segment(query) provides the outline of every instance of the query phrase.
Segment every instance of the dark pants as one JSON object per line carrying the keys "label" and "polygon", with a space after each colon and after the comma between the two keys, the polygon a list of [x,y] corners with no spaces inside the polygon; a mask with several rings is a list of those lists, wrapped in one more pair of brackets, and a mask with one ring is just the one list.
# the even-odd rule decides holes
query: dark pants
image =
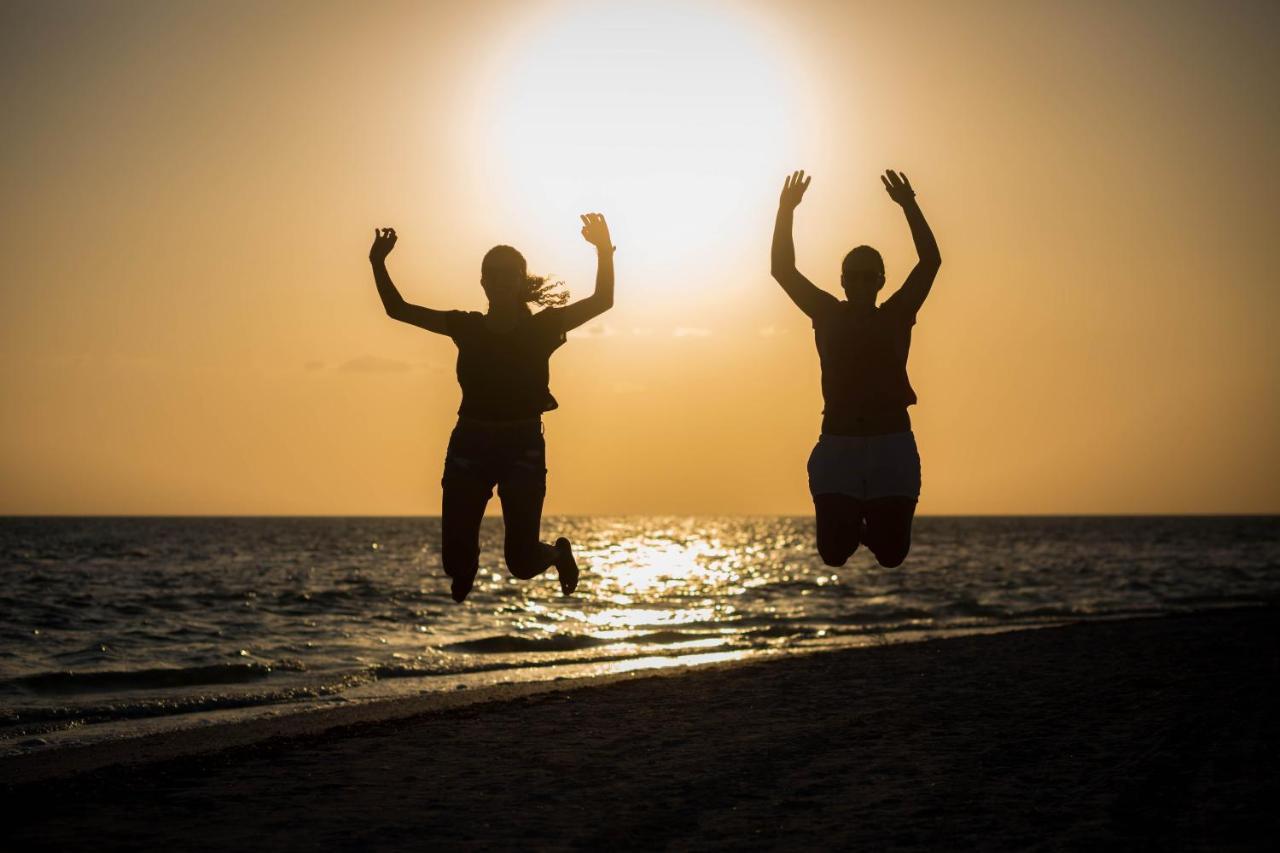
{"label": "dark pants", "polygon": [[554,563],[555,549],[539,540],[542,507],[546,488],[545,445],[539,421],[511,425],[486,426],[460,422],[450,437],[443,478],[442,533],[442,560],[445,573],[455,580],[455,590],[466,593],[478,570],[480,523],[496,485],[501,504],[505,529],[505,562],[512,575],[523,580],[539,575]]}
{"label": "dark pants", "polygon": [[904,561],[910,548],[911,530],[917,500],[907,497],[883,497],[864,500],[841,494],[819,494],[814,496],[818,550],[825,564],[835,567],[843,566],[861,543],[868,547],[882,566],[897,567]]}

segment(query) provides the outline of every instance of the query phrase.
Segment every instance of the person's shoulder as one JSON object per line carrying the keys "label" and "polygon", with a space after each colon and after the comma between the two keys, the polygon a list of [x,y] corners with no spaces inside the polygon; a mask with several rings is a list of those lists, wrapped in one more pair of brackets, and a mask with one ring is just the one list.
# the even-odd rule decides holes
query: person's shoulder
{"label": "person's shoulder", "polygon": [[546,337],[552,342],[553,346],[558,346],[566,340],[566,330],[564,326],[564,315],[563,308],[559,306],[551,306],[534,313],[531,320],[540,337]]}
{"label": "person's shoulder", "polygon": [[828,297],[819,301],[810,315],[814,327],[839,319],[847,315],[848,302],[840,299],[828,293],[823,294]]}
{"label": "person's shoulder", "polygon": [[902,322],[910,325],[914,324],[916,311],[904,295],[900,288],[887,299],[877,307],[876,315],[897,322]]}
{"label": "person's shoulder", "polygon": [[484,315],[480,312],[474,311],[452,310],[446,312],[446,327],[450,335],[456,337],[460,334],[464,335],[480,327],[483,322]]}
{"label": "person's shoulder", "polygon": [[531,320],[537,328],[554,330],[563,332],[564,310],[562,306],[552,306],[541,309],[532,315]]}

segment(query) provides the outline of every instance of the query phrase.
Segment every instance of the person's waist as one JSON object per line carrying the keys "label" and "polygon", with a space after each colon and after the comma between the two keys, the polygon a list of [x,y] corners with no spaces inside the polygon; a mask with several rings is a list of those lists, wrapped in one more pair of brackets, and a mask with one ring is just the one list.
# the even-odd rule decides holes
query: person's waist
{"label": "person's waist", "polygon": [[459,414],[457,426],[470,430],[478,430],[500,432],[518,432],[524,430],[533,430],[541,432],[542,426],[542,420],[540,416],[523,416],[512,418],[501,418],[477,416],[468,414]]}
{"label": "person's waist", "polygon": [[865,411],[825,411],[822,423],[822,433],[830,435],[858,436],[880,435],[911,431],[910,417],[906,407],[883,410]]}

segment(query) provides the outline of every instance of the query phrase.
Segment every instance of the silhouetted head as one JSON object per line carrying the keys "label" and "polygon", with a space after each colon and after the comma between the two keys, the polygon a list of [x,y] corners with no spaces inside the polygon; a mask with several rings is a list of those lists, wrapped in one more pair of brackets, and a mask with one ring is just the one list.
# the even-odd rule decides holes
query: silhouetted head
{"label": "silhouetted head", "polygon": [[559,281],[552,281],[544,277],[528,275],[526,260],[519,251],[509,245],[498,245],[487,252],[482,261],[481,283],[490,302],[512,300],[520,304],[535,303],[544,306],[563,305],[568,299],[568,293],[563,290]]}
{"label": "silhouetted head", "polygon": [[874,302],[875,296],[885,283],[885,271],[883,261],[879,252],[870,246],[863,245],[855,248],[848,253],[842,262],[841,283],[850,302]]}

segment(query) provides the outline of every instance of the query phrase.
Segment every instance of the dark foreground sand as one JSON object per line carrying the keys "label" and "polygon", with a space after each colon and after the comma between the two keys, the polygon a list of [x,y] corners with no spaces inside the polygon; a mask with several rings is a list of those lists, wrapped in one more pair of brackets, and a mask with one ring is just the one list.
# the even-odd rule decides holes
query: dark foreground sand
{"label": "dark foreground sand", "polygon": [[1270,849],[1280,825],[1278,660],[1280,611],[1258,609],[1103,623],[867,649],[665,675],[645,675],[464,705],[457,697],[413,716],[296,733],[213,753],[104,768],[30,782],[42,772],[71,773],[75,761],[0,762],[6,811],[3,848],[196,850],[748,848],[819,849]]}

